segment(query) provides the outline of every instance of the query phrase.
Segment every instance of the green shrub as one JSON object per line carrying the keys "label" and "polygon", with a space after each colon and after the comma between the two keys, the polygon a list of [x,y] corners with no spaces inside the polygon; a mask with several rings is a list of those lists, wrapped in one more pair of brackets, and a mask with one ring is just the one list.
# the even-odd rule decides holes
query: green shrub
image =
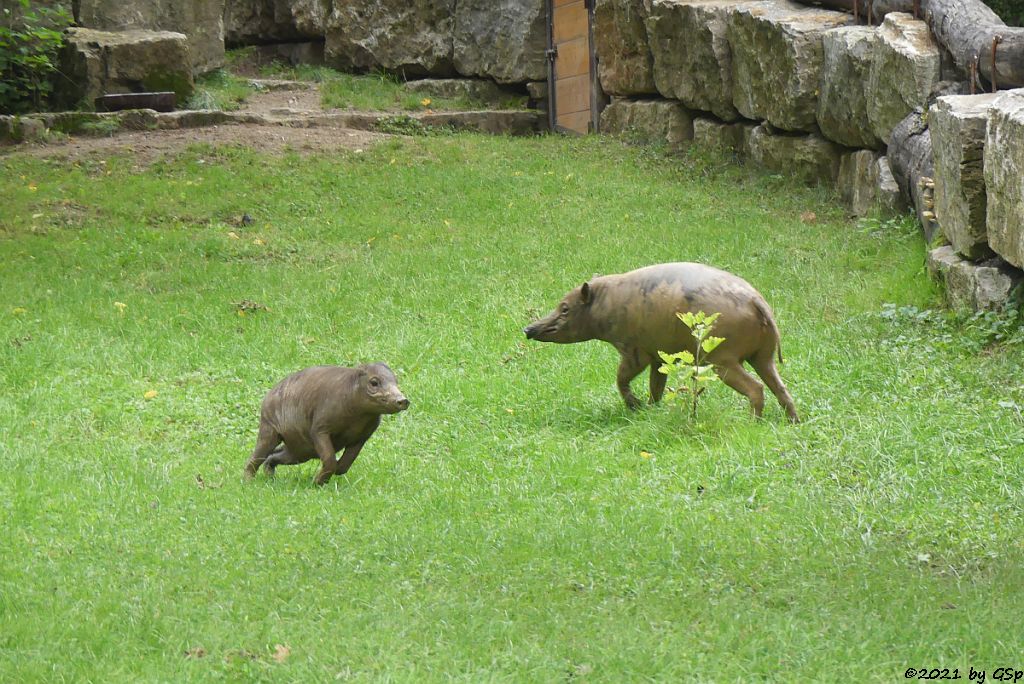
{"label": "green shrub", "polygon": [[56,59],[58,51],[63,44],[63,28],[70,24],[71,19],[63,8],[36,7],[29,0],[18,0],[21,12],[14,12],[9,8],[4,8],[0,33],[0,113],[18,113],[33,110],[37,111],[43,108],[53,90],[52,76],[56,71]]}

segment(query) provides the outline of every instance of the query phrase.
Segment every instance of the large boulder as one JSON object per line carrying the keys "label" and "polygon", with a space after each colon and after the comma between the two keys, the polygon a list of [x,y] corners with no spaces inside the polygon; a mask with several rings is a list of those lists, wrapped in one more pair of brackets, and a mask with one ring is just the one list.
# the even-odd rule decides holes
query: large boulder
{"label": "large boulder", "polygon": [[994,101],[991,107],[983,156],[984,176],[987,193],[986,218],[989,244],[994,251],[1016,267],[1024,269],[1024,89],[1006,91]]}
{"label": "large boulder", "polygon": [[224,66],[224,0],[75,0],[76,9],[75,17],[79,26],[108,31],[145,30],[178,32],[187,35],[193,74],[203,73]]}
{"label": "large boulder", "polygon": [[929,251],[927,258],[927,267],[931,276],[945,285],[946,298],[953,309],[976,311],[1001,309],[1008,303],[1014,292],[1024,281],[1024,273],[997,257],[977,263],[961,258],[950,244]]}
{"label": "large boulder", "polygon": [[934,167],[934,212],[942,232],[959,254],[974,260],[992,255],[986,228],[986,193],[983,164],[983,152],[990,106],[998,95],[994,94],[941,96],[929,111]]}
{"label": "large boulder", "polygon": [[749,141],[749,157],[752,162],[770,171],[799,179],[810,185],[820,184],[831,185],[836,179],[839,170],[840,160],[843,148],[815,134],[805,135],[787,134],[774,130],[769,126],[763,124],[752,130]]}
{"label": "large boulder", "polygon": [[925,22],[905,13],[888,13],[877,32],[866,89],[868,116],[874,136],[889,144],[892,130],[917,107],[925,108],[930,94],[940,81],[941,69],[941,53]]}
{"label": "large boulder", "polygon": [[269,42],[290,42],[323,39],[326,29],[326,23],[331,10],[331,0],[225,0],[224,17],[225,42],[229,45],[265,44]]}
{"label": "large boulder", "polygon": [[874,133],[868,117],[868,101],[865,86],[869,77],[877,28],[864,26],[843,26],[823,33],[823,59],[820,77],[820,93],[817,103],[817,121],[822,134],[829,139],[849,147],[860,148],[882,148],[882,142]]}
{"label": "large boulder", "polygon": [[710,112],[723,121],[734,121],[740,117],[733,103],[732,62],[731,52],[727,39],[727,12],[740,5],[748,4],[748,0],[653,0],[647,22],[647,29],[653,61],[653,76],[658,92],[665,97],[677,99],[690,108]]}
{"label": "large boulder", "polygon": [[593,30],[594,46],[598,59],[598,73],[602,88],[610,95],[622,96],[652,94],[657,92],[653,76],[653,59],[649,48],[645,23],[650,9],[650,0],[595,0]]}
{"label": "large boulder", "polygon": [[844,13],[804,7],[788,0],[769,0],[742,6],[729,13],[727,35],[732,51],[733,104],[745,118],[766,120],[774,126],[787,131],[813,131],[816,127],[817,98],[823,57],[822,36],[828,30],[850,23],[853,17]]}
{"label": "large boulder", "polygon": [[330,65],[349,71],[364,71],[383,69],[404,73],[409,76],[451,76],[455,75],[452,38],[455,26],[456,0],[377,0],[371,3],[364,0],[334,0],[326,31],[325,58]]}
{"label": "large boulder", "polygon": [[112,32],[72,27],[66,31],[66,42],[60,57],[61,71],[72,85],[61,90],[61,103],[71,109],[82,102],[90,108],[98,95],[113,93],[175,91],[179,102],[190,96],[194,87],[188,39],[184,34],[165,31],[132,30]]}
{"label": "large boulder", "polygon": [[458,0],[456,7],[453,40],[453,57],[456,70],[464,76],[490,77],[500,83],[521,83],[546,79],[545,53],[547,37],[547,16],[545,0]]}
{"label": "large boulder", "polygon": [[684,148],[693,138],[694,129],[692,115],[680,103],[669,100],[631,100],[616,98],[602,111],[600,125],[602,133],[622,135],[639,142],[665,145],[670,151],[678,151]]}

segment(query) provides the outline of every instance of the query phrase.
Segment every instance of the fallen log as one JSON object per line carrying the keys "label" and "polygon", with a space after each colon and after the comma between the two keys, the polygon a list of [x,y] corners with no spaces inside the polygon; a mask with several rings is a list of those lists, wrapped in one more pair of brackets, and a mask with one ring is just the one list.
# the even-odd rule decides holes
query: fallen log
{"label": "fallen log", "polygon": [[934,216],[932,196],[934,169],[931,138],[922,109],[916,109],[893,128],[887,151],[887,155],[893,175],[899,185],[901,193],[913,206],[921,224],[926,242],[930,243],[938,229]]}
{"label": "fallen log", "polygon": [[979,0],[862,0],[797,0],[800,2],[853,13],[863,20],[878,24],[888,12],[907,12],[924,19],[938,42],[950,52],[957,66],[965,74],[976,74],[985,80],[983,86],[993,90],[1024,87],[1024,27],[1009,27],[986,5]]}

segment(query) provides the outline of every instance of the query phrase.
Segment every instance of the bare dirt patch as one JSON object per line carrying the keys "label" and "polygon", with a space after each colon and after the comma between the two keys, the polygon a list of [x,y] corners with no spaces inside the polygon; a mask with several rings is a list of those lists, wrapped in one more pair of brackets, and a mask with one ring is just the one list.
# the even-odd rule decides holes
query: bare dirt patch
{"label": "bare dirt patch", "polygon": [[143,131],[123,132],[107,137],[72,136],[60,142],[22,145],[13,153],[49,158],[56,157],[73,161],[122,153],[133,155],[138,166],[147,166],[166,156],[174,156],[192,144],[208,144],[214,146],[240,146],[273,154],[292,152],[304,155],[323,154],[345,150],[365,149],[388,137],[384,134],[345,128],[296,128],[280,125],[244,125],[238,124],[163,131]]}
{"label": "bare dirt patch", "polygon": [[[99,137],[75,135],[40,143],[23,144],[8,150],[7,154],[23,154],[46,158],[62,158],[72,161],[122,154],[134,155],[137,165],[144,167],[166,156],[174,156],[192,144],[206,144],[214,146],[240,146],[272,154],[292,152],[303,155],[324,154],[340,151],[365,149],[388,137],[383,133],[326,125],[311,127],[295,127],[287,125],[282,116],[282,125],[246,124],[226,124],[197,128],[144,131],[118,131],[111,135]],[[240,111],[271,117],[291,111],[297,113],[322,113],[319,90],[313,87],[305,89],[275,89],[252,94],[246,101]]]}

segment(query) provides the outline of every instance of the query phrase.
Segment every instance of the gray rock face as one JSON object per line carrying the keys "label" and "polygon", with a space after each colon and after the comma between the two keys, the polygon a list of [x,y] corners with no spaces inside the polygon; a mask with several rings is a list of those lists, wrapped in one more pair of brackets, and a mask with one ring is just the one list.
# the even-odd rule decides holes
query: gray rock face
{"label": "gray rock face", "polygon": [[1010,263],[1019,268],[1024,267],[1024,95],[1024,88],[1003,93],[992,103],[983,156],[984,175],[987,192],[987,204],[986,213],[989,244],[994,251]]}
{"label": "gray rock face", "polygon": [[752,130],[749,142],[749,156],[752,162],[770,171],[799,179],[810,185],[823,184],[830,185],[836,180],[840,163],[841,147],[817,135],[792,135],[776,134],[763,124]]}
{"label": "gray rock face", "polygon": [[891,13],[886,15],[877,33],[866,91],[869,118],[874,135],[888,145],[893,128],[916,107],[926,107],[929,95],[940,79],[941,55],[925,22],[913,19],[912,15],[903,13]]}
{"label": "gray rock face", "polygon": [[960,310],[978,311],[985,310],[996,310],[1005,306],[1015,288],[1024,282],[1024,273],[998,258],[994,258],[978,263],[974,263],[959,256],[950,244],[928,252],[927,267],[932,277],[945,284],[946,296],[951,307]]}
{"label": "gray rock face", "polygon": [[734,121],[740,116],[733,104],[732,55],[727,39],[727,12],[750,2],[743,0],[653,0],[647,22],[647,29],[653,61],[653,78],[658,91],[665,97],[677,99],[689,108],[710,112],[724,121]]}
{"label": "gray rock face", "polygon": [[747,156],[751,135],[757,125],[751,122],[741,122],[727,123],[703,117],[698,117],[693,120],[694,134],[694,143],[709,148],[734,152],[741,157]]}
{"label": "gray rock face", "polygon": [[879,160],[882,155],[872,150],[858,150],[841,155],[837,183],[841,199],[852,216],[865,216],[875,207],[879,185]]}
{"label": "gray rock face", "polygon": [[991,256],[986,227],[986,194],[983,164],[983,154],[989,108],[998,95],[994,94],[941,96],[929,112],[934,165],[934,212],[943,233],[959,254],[973,260]]}
{"label": "gray rock face", "polygon": [[825,31],[850,23],[853,17],[844,13],[809,8],[784,0],[769,0],[738,8],[728,15],[727,37],[732,50],[733,103],[745,118],[766,120],[774,126],[787,131],[813,131],[816,126],[817,95],[823,56],[822,36]]}
{"label": "gray rock face", "polygon": [[501,83],[518,83],[546,79],[546,63],[545,58],[547,21],[545,0],[457,0],[453,39],[453,54],[455,69],[464,76],[490,77]]}
{"label": "gray rock face", "polygon": [[175,91],[179,102],[189,96],[194,88],[188,40],[184,34],[164,31],[133,30],[112,32],[78,28],[73,28],[66,31],[66,44],[61,53],[61,69],[74,85],[62,93],[69,108],[84,100],[90,107],[97,96],[109,93],[160,91]]}
{"label": "gray rock face", "polygon": [[326,22],[331,10],[331,0],[225,0],[224,19],[225,41],[230,45],[258,44],[271,42],[288,42],[324,38]]}
{"label": "gray rock face", "polygon": [[492,78],[500,83],[519,83],[546,79],[546,12],[543,0],[376,0],[333,0],[333,8],[326,22],[325,57],[328,63],[341,69],[359,71],[382,69],[403,73],[408,76],[448,77],[457,75]]}
{"label": "gray rock face", "polygon": [[694,128],[692,116],[680,103],[668,100],[629,100],[617,98],[602,111],[600,123],[602,132],[627,136],[640,142],[664,144],[672,151],[682,150],[693,137]]}
{"label": "gray rock face", "polygon": [[144,30],[181,32],[187,36],[193,74],[199,74],[224,66],[224,0],[76,0],[76,15],[79,25],[93,29],[109,31]]}
{"label": "gray rock face", "polygon": [[607,94],[619,96],[653,94],[657,92],[653,76],[653,60],[648,42],[645,22],[650,8],[650,0],[596,0],[593,24],[594,47],[598,57],[598,74],[602,87]]}
{"label": "gray rock face", "polygon": [[865,87],[869,77],[877,29],[865,26],[847,26],[826,31],[823,35],[823,58],[820,80],[820,93],[817,104],[817,119],[821,132],[826,138],[850,147],[861,148],[882,148],[882,142],[874,133],[868,117],[868,102]]}
{"label": "gray rock face", "polygon": [[405,73],[410,76],[451,76],[455,75],[452,38],[455,26],[456,0],[379,0],[373,3],[362,0],[334,0],[326,31],[325,58],[328,63],[343,70],[363,71],[381,68]]}

